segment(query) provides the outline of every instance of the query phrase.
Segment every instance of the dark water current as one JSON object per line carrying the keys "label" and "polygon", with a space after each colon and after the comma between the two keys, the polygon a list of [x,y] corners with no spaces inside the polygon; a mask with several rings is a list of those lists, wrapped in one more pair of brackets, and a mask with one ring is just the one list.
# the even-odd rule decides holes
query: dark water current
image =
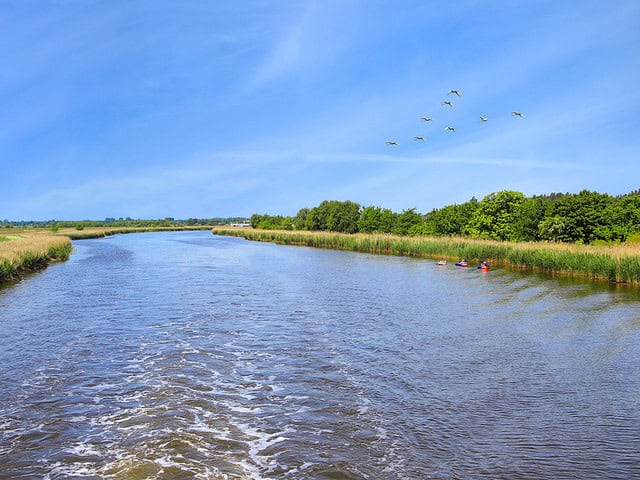
{"label": "dark water current", "polygon": [[431,261],[272,245],[214,236],[205,231],[128,235],[76,242],[73,257],[0,292],[0,479],[540,479],[640,479],[640,297],[630,291],[498,270],[488,272],[438,267]]}

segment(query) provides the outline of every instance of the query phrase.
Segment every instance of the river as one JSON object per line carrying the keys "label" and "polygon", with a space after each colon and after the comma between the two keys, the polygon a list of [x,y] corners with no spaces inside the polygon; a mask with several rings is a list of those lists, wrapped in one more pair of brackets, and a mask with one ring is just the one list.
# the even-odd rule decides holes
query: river
{"label": "river", "polygon": [[67,262],[58,264],[0,291],[0,479],[390,479],[640,479],[640,298],[635,291],[497,269],[489,271],[436,266],[434,261],[258,243],[199,231],[133,234],[74,242],[75,251]]}

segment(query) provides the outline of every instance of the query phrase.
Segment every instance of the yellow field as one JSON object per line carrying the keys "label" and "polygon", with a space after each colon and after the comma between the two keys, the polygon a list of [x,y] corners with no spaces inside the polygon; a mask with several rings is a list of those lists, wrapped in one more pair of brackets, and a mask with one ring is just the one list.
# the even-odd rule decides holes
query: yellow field
{"label": "yellow field", "polygon": [[13,264],[21,259],[25,252],[30,252],[36,254],[46,255],[51,249],[67,245],[70,245],[70,239],[65,236],[57,235],[49,231],[39,230],[28,231],[24,230],[16,232],[17,229],[0,230],[0,262],[6,260]]}

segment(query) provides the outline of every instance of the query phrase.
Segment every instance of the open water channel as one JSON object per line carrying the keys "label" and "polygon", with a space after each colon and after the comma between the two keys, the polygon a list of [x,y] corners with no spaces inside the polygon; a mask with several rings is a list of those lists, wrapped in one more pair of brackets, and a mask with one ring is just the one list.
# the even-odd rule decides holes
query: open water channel
{"label": "open water channel", "polygon": [[495,269],[488,272],[435,265],[435,261],[273,245],[215,236],[208,231],[134,234],[76,242],[72,258],[0,291],[0,478],[5,479],[471,479],[640,479],[640,299],[634,291]]}

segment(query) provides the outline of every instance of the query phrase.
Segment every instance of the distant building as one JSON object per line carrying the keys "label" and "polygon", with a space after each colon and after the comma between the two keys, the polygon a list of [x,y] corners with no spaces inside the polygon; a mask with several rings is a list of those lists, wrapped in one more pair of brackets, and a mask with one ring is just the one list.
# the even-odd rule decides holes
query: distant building
{"label": "distant building", "polygon": [[234,227],[251,227],[251,225],[249,221],[248,220],[240,223],[232,223],[231,226]]}

